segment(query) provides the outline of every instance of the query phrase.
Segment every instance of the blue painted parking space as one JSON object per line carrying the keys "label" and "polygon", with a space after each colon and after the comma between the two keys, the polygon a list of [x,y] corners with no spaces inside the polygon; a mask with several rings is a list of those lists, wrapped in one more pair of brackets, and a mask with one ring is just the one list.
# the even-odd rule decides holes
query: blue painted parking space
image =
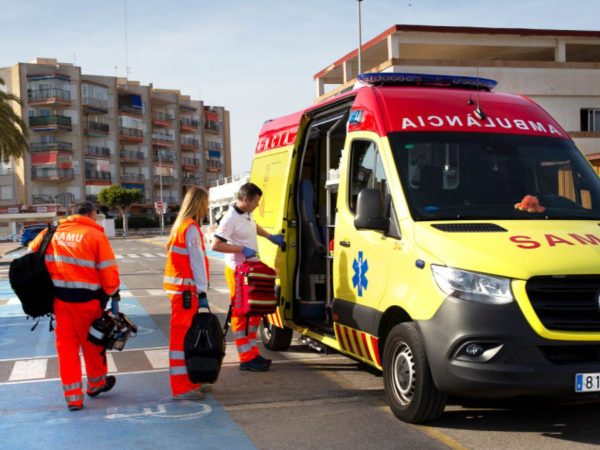
{"label": "blue painted parking space", "polygon": [[221,449],[225,448],[246,449],[255,448],[249,438],[235,423],[221,406],[209,395],[201,402],[171,400],[167,372],[141,374],[117,375],[117,384],[113,391],[93,399],[86,397],[84,409],[76,412],[68,411],[62,398],[62,389],[59,381],[1,385],[0,434],[3,448],[13,448],[80,449],[85,448],[104,449],[159,448],[196,449]]}
{"label": "blue painted parking space", "polygon": [[[1,280],[0,285],[0,299],[8,299],[8,303],[0,306],[0,352],[2,359],[37,357],[42,356],[52,356],[56,354],[54,343],[54,334],[48,332],[49,319],[43,318],[36,329],[32,333],[31,328],[34,323],[31,319],[27,319],[22,310],[21,305],[7,280]],[[135,297],[123,297],[120,304],[120,310],[128,316],[138,327],[138,334],[127,342],[127,349],[136,349],[162,346],[167,345],[168,340],[153,320],[147,313]],[[122,285],[121,290],[126,292],[126,287]]]}

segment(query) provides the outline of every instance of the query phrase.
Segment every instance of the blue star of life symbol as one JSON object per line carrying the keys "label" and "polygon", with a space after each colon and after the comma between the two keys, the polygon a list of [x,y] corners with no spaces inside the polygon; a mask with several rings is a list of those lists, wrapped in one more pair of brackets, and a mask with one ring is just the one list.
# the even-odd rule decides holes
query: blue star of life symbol
{"label": "blue star of life symbol", "polygon": [[358,287],[358,296],[362,297],[363,293],[363,289],[367,289],[368,284],[368,280],[366,274],[369,268],[367,259],[363,260],[363,252],[359,250],[358,254],[358,258],[355,258],[352,265],[354,273],[352,280],[353,286],[354,288]]}

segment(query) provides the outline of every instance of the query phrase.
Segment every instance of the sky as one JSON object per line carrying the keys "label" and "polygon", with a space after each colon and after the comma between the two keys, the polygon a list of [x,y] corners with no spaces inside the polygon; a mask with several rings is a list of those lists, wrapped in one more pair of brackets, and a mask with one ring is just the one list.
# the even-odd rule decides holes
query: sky
{"label": "sky", "polygon": [[[31,61],[38,57],[57,58],[59,62],[76,63],[87,74],[125,76],[129,66],[129,78],[162,89],[176,89],[209,105],[223,106],[230,111],[231,130],[232,172],[239,175],[250,170],[253,152],[261,125],[266,120],[291,113],[311,105],[315,98],[315,74],[358,46],[357,0],[104,0],[0,0],[0,68]],[[361,4],[362,38],[364,43],[395,24],[600,30],[600,0],[494,0],[363,0]]]}

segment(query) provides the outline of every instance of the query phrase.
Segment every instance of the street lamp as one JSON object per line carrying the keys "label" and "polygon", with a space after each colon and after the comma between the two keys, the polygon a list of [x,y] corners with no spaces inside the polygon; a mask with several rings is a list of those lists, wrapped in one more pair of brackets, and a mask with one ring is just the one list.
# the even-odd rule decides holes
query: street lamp
{"label": "street lamp", "polygon": [[361,19],[361,4],[362,0],[357,0],[358,20],[358,74],[362,73],[362,40]]}
{"label": "street lamp", "polygon": [[164,206],[163,199],[163,194],[162,171],[162,150],[158,150],[159,181],[160,197],[160,206],[159,210],[160,220],[161,236],[165,235],[164,234],[164,215],[163,210]]}

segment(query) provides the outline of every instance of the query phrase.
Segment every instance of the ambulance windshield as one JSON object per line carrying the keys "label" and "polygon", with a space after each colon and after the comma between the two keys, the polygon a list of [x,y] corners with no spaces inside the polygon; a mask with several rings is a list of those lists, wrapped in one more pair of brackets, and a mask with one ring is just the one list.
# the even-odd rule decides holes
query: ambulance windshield
{"label": "ambulance windshield", "polygon": [[600,179],[571,141],[561,138],[519,135],[480,133],[415,133],[397,132],[389,135],[395,161],[414,220],[543,219],[563,219],[568,220],[587,219],[600,220]]}

